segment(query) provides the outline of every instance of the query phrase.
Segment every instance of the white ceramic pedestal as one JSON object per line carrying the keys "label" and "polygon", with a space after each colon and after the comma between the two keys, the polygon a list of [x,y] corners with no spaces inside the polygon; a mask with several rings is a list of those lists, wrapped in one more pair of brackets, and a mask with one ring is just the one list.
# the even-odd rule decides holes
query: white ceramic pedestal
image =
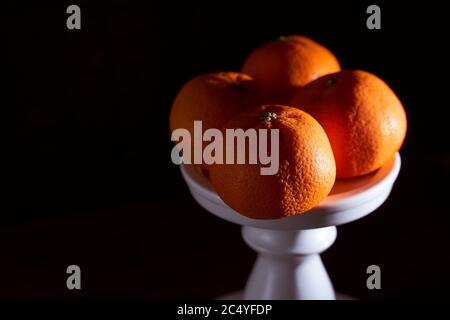
{"label": "white ceramic pedestal", "polygon": [[245,242],[253,249],[259,253],[257,260],[250,275],[241,298],[246,299],[335,299],[336,297],[332,284],[320,257],[320,253],[330,247],[336,239],[336,226],[362,218],[375,210],[386,200],[399,173],[401,162],[398,152],[394,158],[376,172],[359,178],[341,180],[337,180],[330,195],[316,207],[305,213],[296,216],[273,220],[261,220],[248,218],[239,214],[224,203],[214,190],[209,181],[202,173],[192,166],[188,165],[181,165],[181,171],[193,197],[204,208],[218,217],[243,226],[242,233]]}

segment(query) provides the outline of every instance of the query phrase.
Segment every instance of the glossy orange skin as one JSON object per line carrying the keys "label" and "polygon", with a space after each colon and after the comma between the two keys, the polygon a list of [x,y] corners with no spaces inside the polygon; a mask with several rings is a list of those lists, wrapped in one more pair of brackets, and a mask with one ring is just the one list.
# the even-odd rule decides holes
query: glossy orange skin
{"label": "glossy orange skin", "polygon": [[[328,195],[335,181],[335,164],[331,147],[325,132],[315,119],[306,113],[291,107],[275,105],[257,107],[249,111],[240,114],[225,124],[222,130],[239,128],[246,130],[250,128],[261,129],[279,129],[279,169],[276,175],[261,175],[260,168],[264,165],[257,164],[214,164],[210,166],[209,175],[214,188],[225,203],[241,214],[255,219],[276,219],[303,213],[316,205]],[[276,119],[269,121],[262,120],[260,116],[266,112],[273,112],[277,115]],[[248,144],[245,151],[248,155]]]}
{"label": "glossy orange skin", "polygon": [[238,113],[255,106],[258,102],[258,89],[253,79],[248,75],[236,72],[220,72],[204,74],[196,77],[186,83],[181,89],[174,100],[170,114],[170,131],[179,128],[193,128],[193,120],[202,120],[204,130],[211,128],[221,128],[223,124]]}
{"label": "glossy orange skin", "polygon": [[[194,120],[201,120],[203,131],[212,128],[220,129],[226,122],[239,113],[260,104],[260,96],[259,89],[255,82],[250,76],[236,72],[219,72],[204,74],[196,77],[187,82],[181,89],[174,100],[170,113],[169,120],[170,131],[180,128],[188,129],[193,138],[194,132]],[[204,164],[201,166],[206,169],[208,166]]]}
{"label": "glossy orange skin", "polygon": [[296,87],[300,87],[324,75],[336,72],[341,70],[338,60],[328,49],[314,41],[304,36],[296,35],[290,35],[268,43],[250,53],[243,65],[242,72],[250,75],[259,83],[265,93],[266,103],[288,103],[291,93]]}
{"label": "glossy orange skin", "polygon": [[372,74],[361,70],[345,70],[340,72],[324,76],[297,90],[291,100],[291,104],[311,114],[324,128],[330,140],[336,162],[337,178],[344,178],[360,176],[374,171],[379,168],[391,158],[401,147],[405,137],[407,128],[407,118],[403,107],[399,99],[383,80]]}

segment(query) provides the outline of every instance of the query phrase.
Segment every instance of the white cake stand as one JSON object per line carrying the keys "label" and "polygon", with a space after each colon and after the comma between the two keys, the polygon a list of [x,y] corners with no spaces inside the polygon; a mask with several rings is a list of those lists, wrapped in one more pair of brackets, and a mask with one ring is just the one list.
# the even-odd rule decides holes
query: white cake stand
{"label": "white cake stand", "polygon": [[319,205],[307,212],[296,216],[272,220],[261,220],[248,218],[238,213],[225,204],[214,190],[209,181],[201,172],[191,165],[181,165],[181,171],[193,197],[204,208],[215,215],[223,219],[243,226],[242,231],[243,238],[248,245],[259,253],[258,257],[242,294],[230,296],[227,298],[260,299],[336,299],[336,295],[329,277],[319,254],[331,246],[335,241],[337,232],[336,226],[359,219],[369,214],[379,207],[388,197],[400,170],[401,160],[398,152],[393,159],[377,171],[369,175],[353,179],[337,180],[329,196]]}

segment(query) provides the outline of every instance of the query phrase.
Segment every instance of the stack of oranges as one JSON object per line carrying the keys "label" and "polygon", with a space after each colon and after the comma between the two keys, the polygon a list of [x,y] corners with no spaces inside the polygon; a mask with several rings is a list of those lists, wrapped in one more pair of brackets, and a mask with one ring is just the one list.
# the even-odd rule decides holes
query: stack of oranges
{"label": "stack of oranges", "polygon": [[274,175],[260,175],[261,164],[223,164],[201,165],[207,170],[211,183],[223,201],[239,213],[252,218],[263,219],[275,219],[303,213],[317,205],[328,195],[337,179],[352,178],[371,173],[383,166],[400,148],[405,137],[407,124],[405,112],[399,99],[384,81],[369,72],[358,70],[342,70],[337,59],[327,48],[304,36],[294,35],[272,41],[251,52],[244,62],[241,72],[223,72],[207,74],[196,77],[184,85],[176,97],[170,113],[170,130],[184,128],[193,134],[193,122],[201,119],[204,128],[236,129],[263,128],[279,130],[279,171]]}

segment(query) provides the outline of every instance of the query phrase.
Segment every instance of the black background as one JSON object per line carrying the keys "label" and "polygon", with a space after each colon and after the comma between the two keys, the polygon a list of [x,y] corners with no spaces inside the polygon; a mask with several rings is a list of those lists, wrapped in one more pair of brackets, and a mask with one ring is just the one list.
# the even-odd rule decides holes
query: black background
{"label": "black background", "polygon": [[[389,200],[371,216],[338,228],[338,241],[322,256],[337,290],[364,299],[448,296],[449,277],[448,186],[450,167],[448,116],[449,100],[448,30],[444,8],[438,3],[427,2],[416,5],[412,2],[381,3],[382,30],[368,30],[366,9],[372,2],[352,3],[296,0],[291,2],[167,1],[163,3],[128,1],[76,1],[52,5],[46,2],[2,4],[0,58],[2,83],[0,109],[1,151],[0,298],[209,298],[242,288],[256,256],[241,240],[239,227],[215,218],[197,205],[190,196],[177,168],[170,160],[171,143],[168,128],[168,114],[175,94],[188,79],[205,72],[239,69],[246,55],[254,48],[281,35],[304,34],[325,45],[335,53],[344,68],[368,70],[383,78],[402,100],[408,116],[408,133],[402,152],[402,171]],[[77,263],[82,268],[82,291],[66,290],[66,266]],[[380,265],[382,272],[382,290],[369,291],[366,287],[366,267],[371,264]],[[82,30],[66,29],[66,9],[69,4],[79,4],[82,12]]]}

